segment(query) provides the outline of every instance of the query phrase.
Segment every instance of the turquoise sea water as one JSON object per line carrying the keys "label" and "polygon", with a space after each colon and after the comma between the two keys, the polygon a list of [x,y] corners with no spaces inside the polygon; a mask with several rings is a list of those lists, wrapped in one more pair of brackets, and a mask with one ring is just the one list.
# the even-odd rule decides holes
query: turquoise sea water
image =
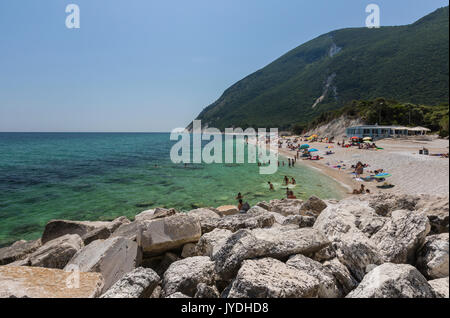
{"label": "turquoise sea water", "polygon": [[[239,191],[251,205],[260,201],[284,197],[285,191],[281,185],[284,175],[295,177],[298,184],[294,190],[297,197],[306,198],[313,194],[323,198],[340,198],[342,194],[338,184],[333,180],[298,163],[295,168],[282,167],[273,175],[260,175],[257,164],[191,164],[187,166],[171,163],[170,150],[174,143],[166,133],[0,133],[0,246],[21,239],[36,239],[40,236],[45,225],[50,219],[95,220],[109,220],[122,215],[132,218],[141,211],[156,207],[173,207],[183,211],[199,207],[218,206],[236,203],[234,199]],[[269,191],[266,183],[270,180],[276,186],[276,192]]]}

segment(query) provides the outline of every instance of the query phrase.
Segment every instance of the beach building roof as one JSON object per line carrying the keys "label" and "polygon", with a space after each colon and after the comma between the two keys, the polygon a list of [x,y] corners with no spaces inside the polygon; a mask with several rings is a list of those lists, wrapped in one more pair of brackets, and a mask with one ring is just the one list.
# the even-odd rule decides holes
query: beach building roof
{"label": "beach building roof", "polygon": [[348,127],[349,128],[369,129],[373,128],[386,129],[405,130],[414,131],[431,131],[430,129],[423,127],[417,126],[419,127],[415,127],[395,126],[390,126],[372,125],[362,125],[358,126]]}
{"label": "beach building roof", "polygon": [[424,127],[420,127],[420,126],[418,127],[408,128],[408,130],[413,131],[428,131],[428,132],[432,130],[429,129]]}
{"label": "beach building roof", "polygon": [[372,129],[370,128],[388,129],[405,130],[409,129],[408,127],[400,126],[390,126],[372,125],[362,125],[358,126],[350,127],[348,128]]}

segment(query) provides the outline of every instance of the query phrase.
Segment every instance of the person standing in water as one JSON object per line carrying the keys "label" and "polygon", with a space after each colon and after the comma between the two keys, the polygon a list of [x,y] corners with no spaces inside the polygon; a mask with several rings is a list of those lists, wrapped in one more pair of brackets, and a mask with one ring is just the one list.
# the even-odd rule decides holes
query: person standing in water
{"label": "person standing in water", "polygon": [[288,190],[287,193],[287,198],[290,199],[297,199],[297,197],[295,196],[293,191]]}
{"label": "person standing in water", "polygon": [[240,199],[238,209],[239,209],[239,213],[247,213],[247,212],[250,208],[250,204],[249,206],[248,202],[242,203],[242,199],[241,201]]}
{"label": "person standing in water", "polygon": [[238,208],[239,211],[242,209],[243,203],[242,199],[239,199]]}
{"label": "person standing in water", "polygon": [[296,185],[296,181],[293,176],[291,179],[291,184]]}
{"label": "person standing in water", "polygon": [[274,191],[275,190],[273,185],[270,181],[268,182],[269,186],[269,190]]}

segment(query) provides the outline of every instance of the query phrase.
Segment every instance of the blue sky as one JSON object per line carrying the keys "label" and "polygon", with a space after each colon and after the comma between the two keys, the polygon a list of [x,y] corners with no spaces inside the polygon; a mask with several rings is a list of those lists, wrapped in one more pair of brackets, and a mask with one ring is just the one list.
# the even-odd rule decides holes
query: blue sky
{"label": "blue sky", "polygon": [[[212,103],[232,84],[269,63],[291,49],[322,34],[338,28],[364,26],[366,16],[365,7],[372,2],[381,6],[381,25],[398,25],[409,24],[440,7],[448,5],[448,0],[393,0],[373,1],[351,0],[334,1],[328,0],[126,0],[1,0],[0,5],[0,131],[169,131],[177,127],[184,127],[205,107]],[[81,13],[81,29],[67,29],[65,7],[71,3],[79,5]]]}

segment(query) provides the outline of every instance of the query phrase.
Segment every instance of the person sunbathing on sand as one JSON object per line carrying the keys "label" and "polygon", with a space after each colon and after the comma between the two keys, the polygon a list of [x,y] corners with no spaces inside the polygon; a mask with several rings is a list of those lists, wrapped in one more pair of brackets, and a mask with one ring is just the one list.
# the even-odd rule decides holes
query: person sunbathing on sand
{"label": "person sunbathing on sand", "polygon": [[[364,185],[362,184],[361,183],[361,187],[358,191],[358,189],[354,189],[352,194],[357,195],[366,193],[366,190]],[[370,194],[370,191],[369,192]]]}

